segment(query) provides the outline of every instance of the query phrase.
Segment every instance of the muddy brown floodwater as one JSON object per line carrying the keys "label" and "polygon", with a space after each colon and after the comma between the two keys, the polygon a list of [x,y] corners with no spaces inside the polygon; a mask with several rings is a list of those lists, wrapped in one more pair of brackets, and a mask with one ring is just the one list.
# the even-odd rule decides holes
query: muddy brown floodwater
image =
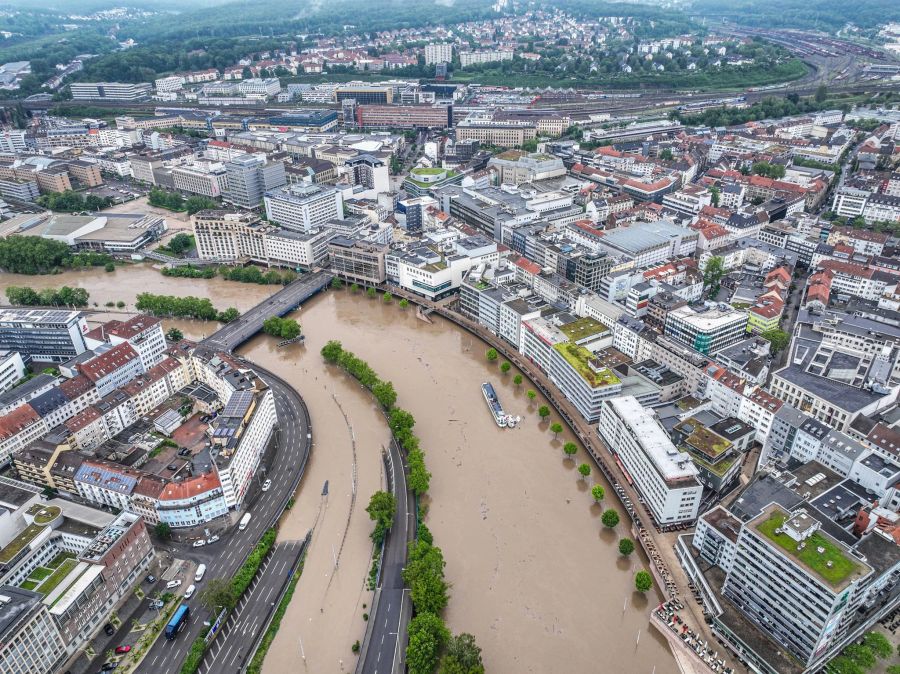
{"label": "muddy brown floodwater", "polygon": [[[414,311],[341,291],[318,296],[295,314],[303,326],[307,344],[277,349],[272,339],[260,335],[241,349],[242,354],[279,374],[295,385],[310,407],[315,445],[293,509],[285,516],[279,536],[297,540],[314,528],[305,569],[263,670],[267,674],[352,670],[356,664],[350,646],[366,632],[362,615],[372,600],[364,584],[371,558],[370,523],[364,510],[370,495],[384,483],[380,452],[388,437],[385,425],[369,395],[344,374],[325,366],[318,351],[328,339],[338,339],[395,384],[399,404],[413,413],[432,479],[426,521],[444,553],[452,593],[445,617],[450,630],[475,634],[489,672],[615,672],[672,674],[678,670],[666,644],[649,625],[648,611],[661,597],[654,591],[643,596],[633,590],[633,575],[648,562],[638,551],[626,559],[617,554],[618,537],[631,535],[621,523],[613,533],[600,524],[600,512],[575,467],[588,459],[581,445],[567,431],[557,440],[536,415],[541,396],[532,405],[512,381],[516,369],[505,375],[485,359],[486,345],[436,315],[432,325],[415,318]],[[0,276],[0,285],[58,286],[65,284],[86,287],[95,302],[123,299],[132,309],[136,293],[144,291],[210,297],[217,307],[236,306],[244,311],[274,289],[228,282],[165,278],[147,266],[106,273],[101,270],[44,277]],[[506,411],[523,417],[519,429],[498,429],[479,390],[482,381],[493,381]],[[210,333],[216,325],[188,321],[168,322],[195,338]],[[621,509],[608,484],[595,473],[591,476],[607,490],[603,506]],[[561,446],[570,439],[580,446],[575,462],[564,460]],[[320,496],[325,479],[330,482],[327,501]]]}

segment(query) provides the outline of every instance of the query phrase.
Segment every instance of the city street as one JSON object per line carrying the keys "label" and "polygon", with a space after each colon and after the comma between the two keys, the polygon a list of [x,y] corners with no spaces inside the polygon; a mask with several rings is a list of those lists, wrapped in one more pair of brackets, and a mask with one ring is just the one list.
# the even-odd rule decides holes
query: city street
{"label": "city street", "polygon": [[[300,481],[312,444],[310,421],[302,400],[296,392],[273,374],[256,367],[256,372],[273,388],[278,419],[274,457],[265,474],[272,482],[272,487],[249,504],[248,511],[253,515],[246,529],[240,532],[236,527],[217,542],[200,548],[178,547],[178,556],[208,565],[204,582],[199,583],[196,591],[201,592],[205,582],[213,578],[230,579],[265,531],[275,523]],[[190,623],[175,640],[169,641],[160,637],[137,671],[149,674],[173,674],[178,671],[190,645],[200,633],[210,614],[200,606],[195,597],[190,602],[192,610]],[[253,587],[270,596],[283,584],[295,566],[287,561],[293,553],[295,560],[300,550],[289,546],[283,550],[279,545]],[[241,622],[242,630],[230,632],[225,638],[245,654],[255,642],[256,634],[248,623]],[[247,619],[263,621],[259,614],[255,612]],[[267,612],[273,608],[269,603],[261,607]]]}

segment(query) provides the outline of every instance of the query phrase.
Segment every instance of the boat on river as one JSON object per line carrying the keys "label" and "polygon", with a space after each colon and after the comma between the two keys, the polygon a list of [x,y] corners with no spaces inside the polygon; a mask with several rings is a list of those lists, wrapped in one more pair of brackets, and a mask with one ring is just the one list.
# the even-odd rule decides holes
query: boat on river
{"label": "boat on river", "polygon": [[501,405],[498,397],[491,383],[486,382],[482,384],[482,392],[497,425],[502,428],[511,428],[517,425],[519,418],[505,413]]}

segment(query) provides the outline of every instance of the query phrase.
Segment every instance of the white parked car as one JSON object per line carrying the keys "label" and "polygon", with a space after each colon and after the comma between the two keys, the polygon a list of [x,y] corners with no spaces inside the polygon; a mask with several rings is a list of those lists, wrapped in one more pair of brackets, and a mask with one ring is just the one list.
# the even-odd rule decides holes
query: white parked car
{"label": "white parked car", "polygon": [[220,539],[219,535],[215,534],[206,540],[206,544],[211,544],[216,542]]}
{"label": "white parked car", "polygon": [[182,584],[182,580],[178,579],[176,580],[168,581],[166,585],[167,589],[173,589],[178,587]]}
{"label": "white parked car", "polygon": [[263,492],[267,492],[271,486],[272,482],[271,483],[271,479],[267,479],[263,484],[262,489]]}
{"label": "white parked car", "polygon": [[202,539],[197,539],[199,540],[194,541],[193,546],[194,548],[198,548],[203,546],[206,545],[206,540]]}

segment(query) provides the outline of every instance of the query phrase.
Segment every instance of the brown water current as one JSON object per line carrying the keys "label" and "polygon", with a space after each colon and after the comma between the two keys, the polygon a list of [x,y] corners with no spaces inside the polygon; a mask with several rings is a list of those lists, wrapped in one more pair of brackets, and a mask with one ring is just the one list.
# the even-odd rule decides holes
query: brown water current
{"label": "brown water current", "polygon": [[[315,526],[304,572],[263,668],[266,674],[351,671],[356,665],[350,646],[364,635],[363,605],[372,606],[365,582],[371,559],[370,522],[364,510],[370,495],[383,484],[380,450],[387,441],[386,427],[370,396],[345,374],[325,365],[318,351],[330,339],[338,339],[396,386],[399,404],[413,414],[432,478],[425,519],[447,561],[446,574],[453,587],[445,617],[450,630],[475,634],[488,672],[625,672],[670,674],[678,670],[665,642],[649,627],[648,612],[661,598],[653,590],[645,596],[633,591],[633,575],[648,563],[641,553],[623,559],[616,550],[619,537],[631,535],[623,521],[613,532],[600,525],[600,512],[575,467],[588,459],[581,445],[575,461],[564,460],[562,444],[573,439],[567,431],[556,439],[535,413],[543,398],[527,402],[528,380],[518,389],[513,382],[514,370],[505,375],[485,358],[486,345],[436,315],[432,325],[416,318],[415,311],[342,291],[320,295],[297,312],[307,343],[277,350],[273,339],[260,335],[240,350],[244,356],[280,374],[297,388],[310,407],[315,445],[293,509],[285,516],[279,537],[297,540]],[[246,309],[273,289],[221,281],[168,279],[146,266],[114,272],[75,272],[49,277],[0,276],[0,283],[33,286],[81,285],[91,291],[92,301],[125,300],[131,309],[137,292],[208,296],[216,306]],[[518,429],[498,429],[479,390],[483,381],[492,381],[507,412],[523,417]],[[169,322],[195,338],[209,333],[216,326],[190,321]],[[624,511],[595,469],[591,478],[607,489],[603,507]],[[325,479],[330,487],[327,501],[320,496]]]}

